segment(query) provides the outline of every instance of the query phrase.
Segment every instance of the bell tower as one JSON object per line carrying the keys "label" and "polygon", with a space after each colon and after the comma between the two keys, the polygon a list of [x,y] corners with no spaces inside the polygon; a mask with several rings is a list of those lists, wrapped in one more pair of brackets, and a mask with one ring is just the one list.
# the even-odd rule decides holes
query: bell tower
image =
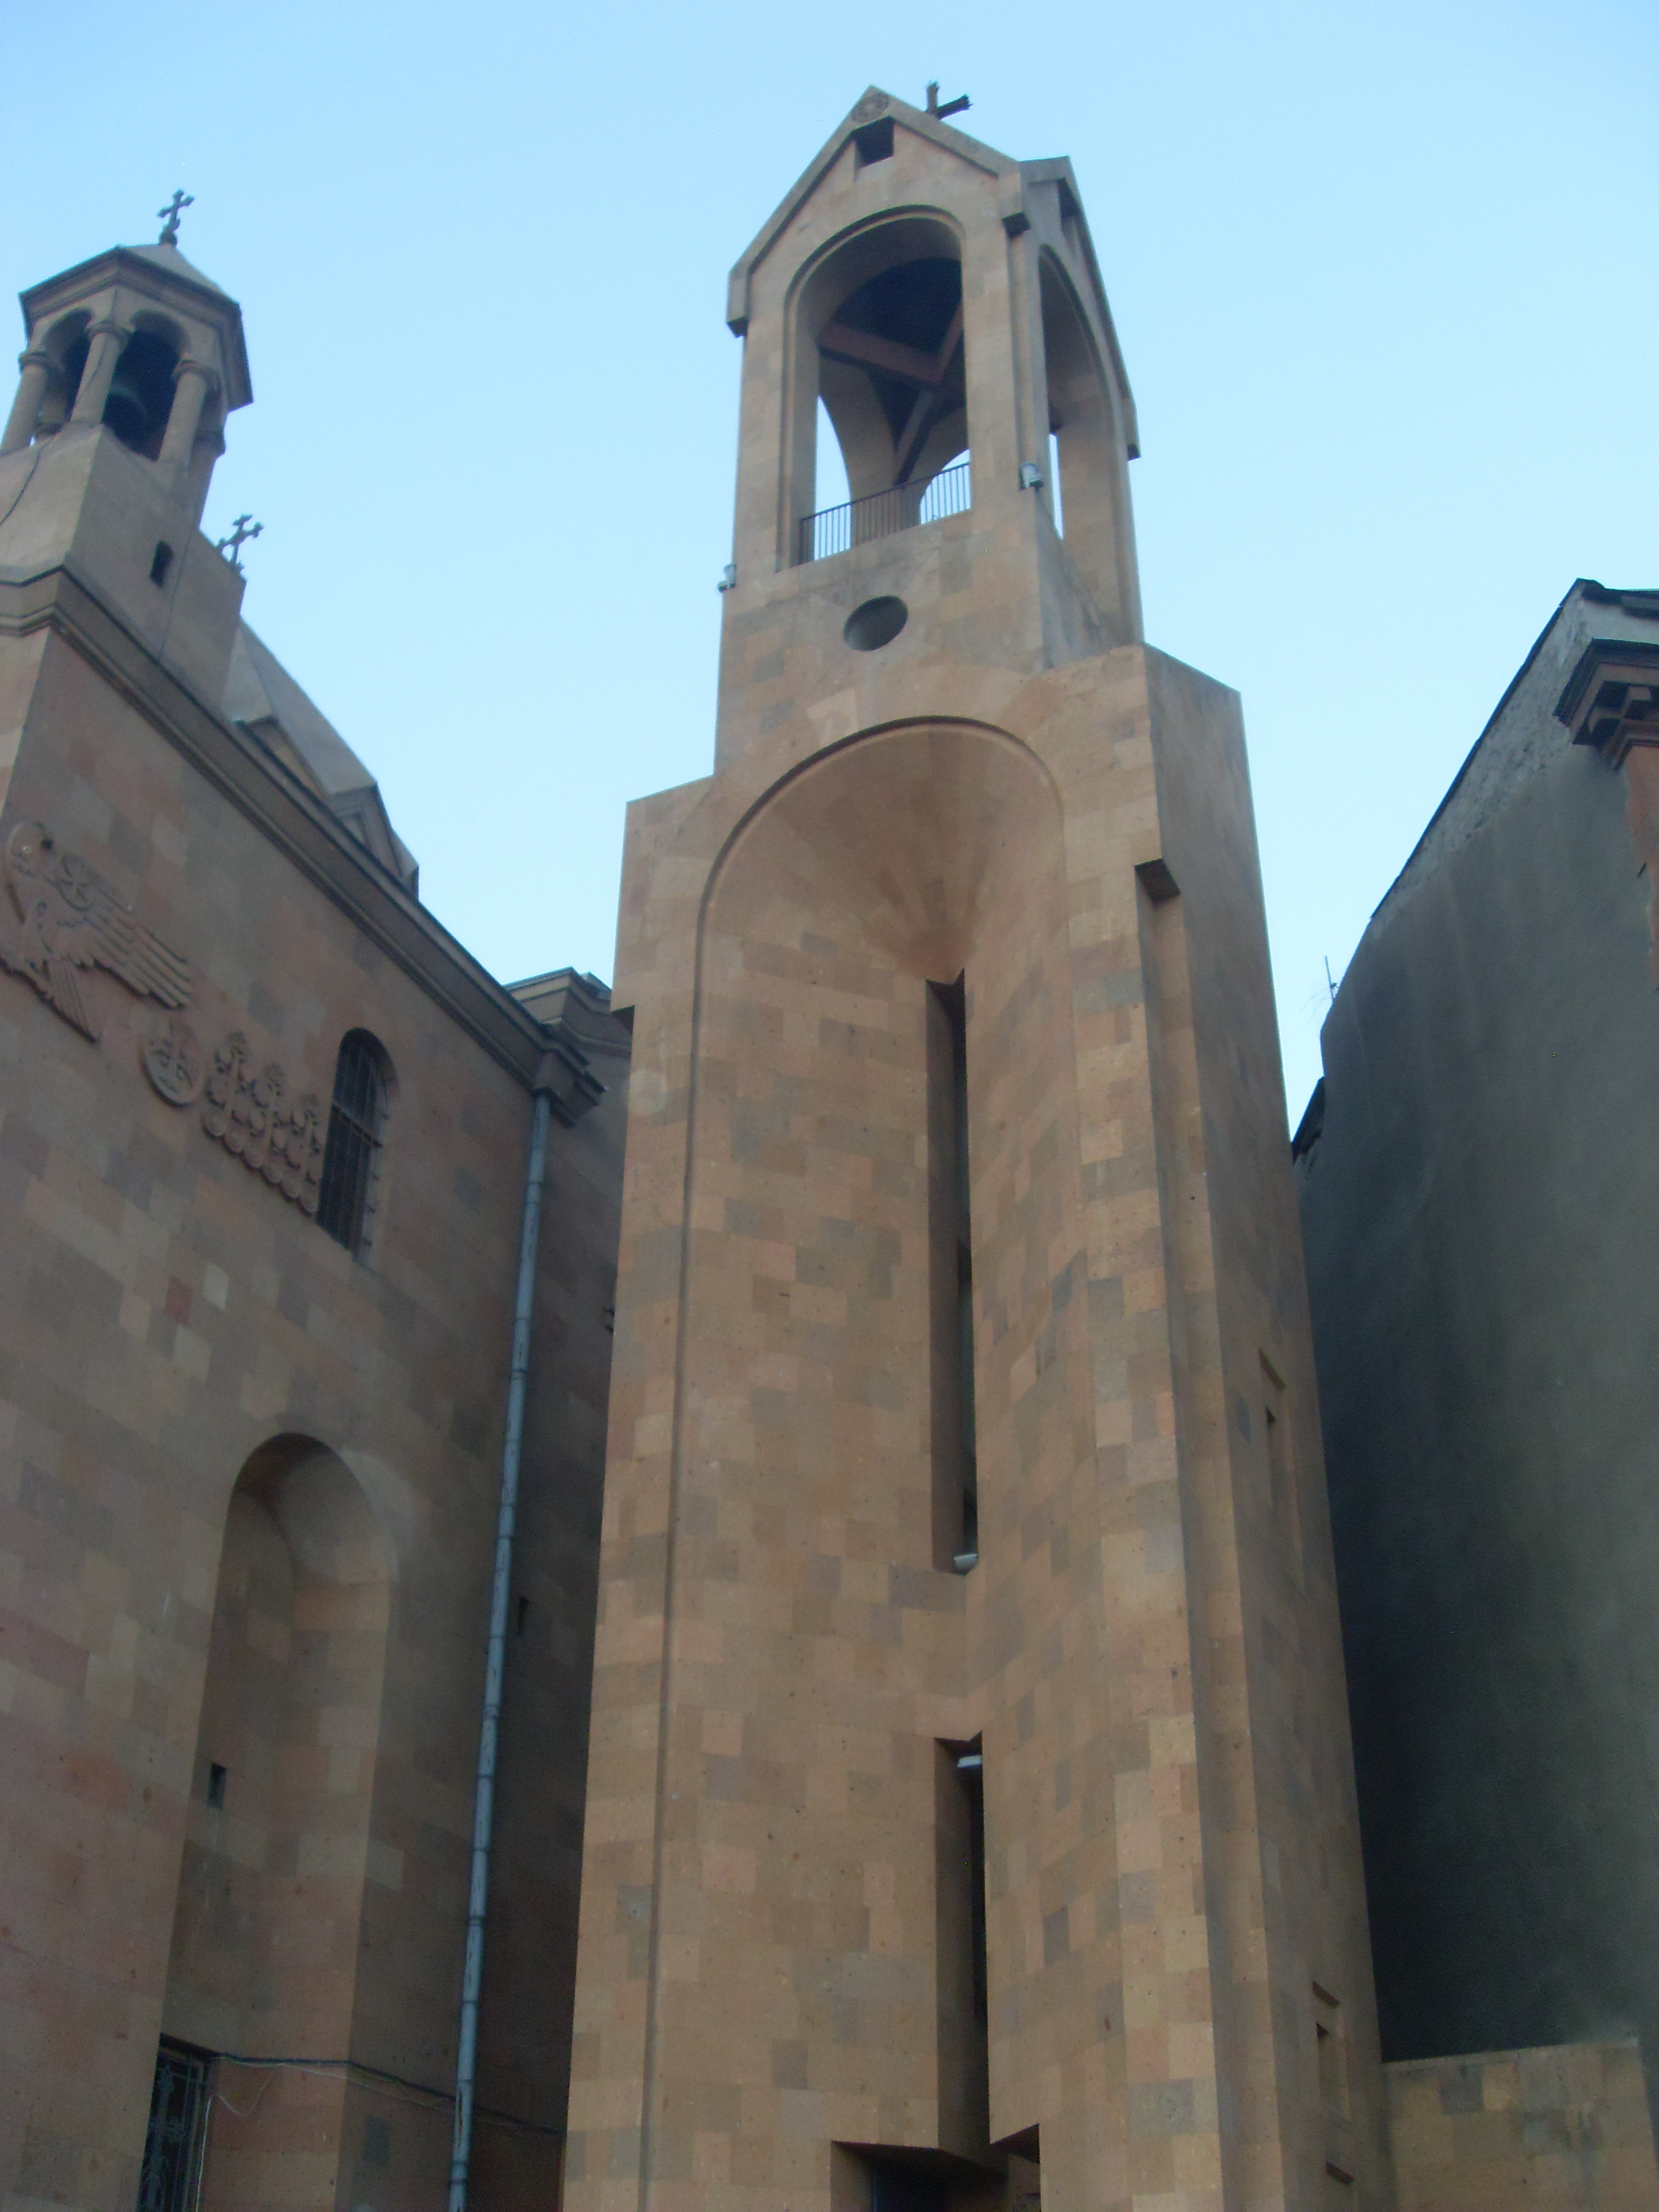
{"label": "bell tower", "polygon": [[252,396],[239,307],[185,258],[177,243],[179,194],[156,245],[113,248],[32,289],[21,300],[27,335],[16,390],[0,441],[0,575],[19,581],[67,567],[155,653],[190,679],[216,707],[222,696],[241,599],[240,573],[202,537],[198,526],[228,415]]}
{"label": "bell tower", "polygon": [[[631,811],[615,998],[635,1011],[567,2179],[574,2212],[898,2212],[1386,2207],[1391,2200],[1342,1670],[1302,1266],[1242,723],[1236,694],[1143,642],[1128,488],[1134,410],[1070,164],[1015,161],[874,89],[858,103],[736,266],[727,316],[744,343],[739,465],[713,775]],[[818,436],[839,441],[851,499],[817,505]]]}

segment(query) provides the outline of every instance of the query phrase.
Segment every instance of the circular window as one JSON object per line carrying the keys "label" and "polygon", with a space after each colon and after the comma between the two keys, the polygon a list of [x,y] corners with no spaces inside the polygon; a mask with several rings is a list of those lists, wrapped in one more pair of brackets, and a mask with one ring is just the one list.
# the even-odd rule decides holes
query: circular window
{"label": "circular window", "polygon": [[908,609],[902,600],[894,596],[883,596],[866,601],[853,611],[843,626],[843,641],[854,650],[872,651],[888,645],[901,633],[908,619]]}

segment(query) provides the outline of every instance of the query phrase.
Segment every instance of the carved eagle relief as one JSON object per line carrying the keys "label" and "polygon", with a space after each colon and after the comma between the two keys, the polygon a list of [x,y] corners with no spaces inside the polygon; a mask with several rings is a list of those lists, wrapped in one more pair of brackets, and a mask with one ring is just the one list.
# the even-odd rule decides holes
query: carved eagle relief
{"label": "carved eagle relief", "polygon": [[6,881],[21,926],[0,936],[0,964],[27,977],[60,1016],[95,1042],[99,1034],[87,1010],[76,971],[99,966],[107,969],[137,994],[175,1009],[188,1006],[191,994],[191,964],[146,927],[118,901],[111,884],[78,855],[64,852],[41,823],[22,820],[11,831],[3,851]]}

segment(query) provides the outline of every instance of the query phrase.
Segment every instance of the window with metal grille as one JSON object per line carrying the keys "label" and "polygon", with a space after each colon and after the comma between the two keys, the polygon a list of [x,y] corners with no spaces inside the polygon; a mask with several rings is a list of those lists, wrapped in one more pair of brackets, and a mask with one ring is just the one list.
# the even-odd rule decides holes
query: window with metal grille
{"label": "window with metal grille", "polygon": [[328,1234],[351,1252],[361,1256],[365,1249],[385,1121],[387,1090],[381,1047],[368,1032],[358,1029],[347,1033],[339,1047],[319,1199],[318,1221]]}
{"label": "window with metal grille", "polygon": [[163,2039],[158,2051],[137,2212],[194,2212],[198,2197],[210,2099],[211,2055]]}

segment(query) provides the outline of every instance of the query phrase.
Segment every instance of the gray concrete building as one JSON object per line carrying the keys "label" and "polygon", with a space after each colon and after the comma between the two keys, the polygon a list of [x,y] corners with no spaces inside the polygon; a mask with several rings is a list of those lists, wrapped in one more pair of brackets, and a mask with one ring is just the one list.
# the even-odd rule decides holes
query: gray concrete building
{"label": "gray concrete building", "polygon": [[1659,2051],[1659,1030],[1652,878],[1659,854],[1659,595],[1577,582],[1551,620],[1370,924],[1323,1028],[1324,1074],[1296,1139],[1385,2057],[1396,2062],[1632,2035]]}

